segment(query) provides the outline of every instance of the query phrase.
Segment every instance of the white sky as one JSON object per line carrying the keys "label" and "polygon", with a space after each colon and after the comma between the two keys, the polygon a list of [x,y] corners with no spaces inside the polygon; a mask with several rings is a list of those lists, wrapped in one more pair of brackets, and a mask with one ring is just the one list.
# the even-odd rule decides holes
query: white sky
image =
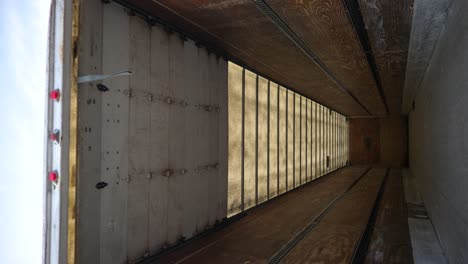
{"label": "white sky", "polygon": [[45,85],[46,67],[46,51],[49,8],[50,0],[0,0],[0,76],[1,80],[0,93],[0,234],[0,263],[5,264],[13,263],[18,264],[25,263],[30,264],[41,263],[42,259],[43,192],[43,184],[44,178],[43,167],[44,117],[44,106],[46,95]]}

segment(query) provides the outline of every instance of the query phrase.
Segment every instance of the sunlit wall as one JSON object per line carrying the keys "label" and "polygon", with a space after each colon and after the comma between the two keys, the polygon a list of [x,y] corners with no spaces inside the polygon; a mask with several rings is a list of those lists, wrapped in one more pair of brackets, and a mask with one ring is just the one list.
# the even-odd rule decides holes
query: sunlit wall
{"label": "sunlit wall", "polygon": [[232,216],[322,176],[346,165],[348,158],[348,126],[344,116],[233,63],[229,61],[228,69],[229,127],[228,193],[228,216]]}

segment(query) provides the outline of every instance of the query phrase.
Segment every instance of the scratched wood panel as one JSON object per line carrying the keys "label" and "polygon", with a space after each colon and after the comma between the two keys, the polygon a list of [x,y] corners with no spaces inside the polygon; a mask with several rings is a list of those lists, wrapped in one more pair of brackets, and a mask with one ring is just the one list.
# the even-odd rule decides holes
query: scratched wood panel
{"label": "scratched wood panel", "polygon": [[317,175],[315,176],[319,177],[321,174],[321,168],[322,170],[321,161],[321,150],[322,152],[321,144],[322,136],[321,138],[322,128],[322,114],[321,109],[322,105],[316,104],[316,126],[317,124],[316,131],[316,159]]}
{"label": "scratched wood panel", "polygon": [[287,172],[286,179],[287,185],[287,190],[290,190],[294,188],[295,168],[296,164],[295,163],[295,154],[294,150],[295,140],[295,107],[294,103],[295,99],[295,94],[291,91],[287,90],[287,95],[287,152],[288,155],[287,160],[288,163],[287,168]]}
{"label": "scratched wood panel", "polygon": [[[102,191],[100,204],[101,208],[100,239],[100,263],[123,263],[127,261],[127,224],[128,178],[129,171],[128,164],[128,138],[129,116],[129,98],[123,93],[129,90],[129,77],[120,77],[104,80],[103,84],[113,89],[108,92],[102,94],[102,107],[101,148],[103,155],[101,159],[101,180],[110,184]],[[130,69],[130,27],[129,18],[119,5],[111,4],[103,6],[103,54],[102,69],[103,73],[112,73]]]}
{"label": "scratched wood panel", "polygon": [[[151,253],[160,249],[167,243],[167,230],[168,182],[168,177],[163,176],[163,171],[169,168],[169,116],[170,107],[167,103],[160,100],[154,100],[151,105],[150,114],[150,163],[148,166],[149,171],[153,172],[153,176],[149,184],[149,213],[148,242]],[[152,27],[151,31],[150,64],[150,85],[149,90],[154,97],[164,98],[170,94],[169,89],[169,43],[168,34],[162,29],[158,27]]]}
{"label": "scratched wood panel", "polygon": [[301,169],[301,121],[300,117],[301,113],[301,100],[300,95],[294,93],[293,98],[294,105],[293,109],[294,113],[293,117],[294,119],[294,133],[293,137],[294,145],[294,164],[293,187],[296,187],[300,185]]}
{"label": "scratched wood panel", "polygon": [[130,78],[130,87],[131,91],[134,96],[130,98],[129,113],[129,125],[128,130],[129,136],[128,140],[129,144],[128,154],[129,164],[128,203],[127,244],[128,259],[133,262],[144,255],[148,252],[148,243],[149,181],[148,177],[149,173],[148,168],[150,161],[150,116],[151,102],[143,95],[149,92],[150,86],[150,56],[147,55],[150,51],[150,28],[148,24],[136,16],[130,17],[130,66],[133,73]]}
{"label": "scratched wood panel", "polygon": [[346,194],[343,197],[323,219],[282,259],[282,263],[349,263],[352,259],[356,247],[366,226],[377,195],[385,175],[385,169],[372,169]]}
{"label": "scratched wood panel", "polygon": [[345,165],[345,154],[344,156],[345,148],[344,139],[345,129],[344,122],[345,117],[342,116],[340,119],[340,165],[343,166]]}
{"label": "scratched wood panel", "polygon": [[345,158],[347,164],[349,161],[349,121],[347,118],[345,121]]}
{"label": "scratched wood panel", "polygon": [[327,159],[328,151],[327,147],[328,143],[327,138],[327,122],[328,112],[327,108],[322,106],[322,174],[326,174],[328,170],[327,165]]}
{"label": "scratched wood panel", "polygon": [[217,156],[219,164],[217,179],[217,220],[221,220],[227,217],[227,204],[228,182],[228,151],[229,153],[228,144],[228,132],[229,134],[228,125],[228,79],[228,68],[227,61],[218,57],[217,62],[217,72],[216,76],[217,82],[218,96],[216,104],[221,108],[217,117],[218,127],[218,151]]}
{"label": "scratched wood panel", "polygon": [[321,156],[320,157],[321,151],[320,143],[321,127],[321,106],[318,104],[316,104],[315,117],[316,115],[316,130],[315,128],[316,136],[316,151],[315,149],[316,155],[316,159],[315,157],[316,163],[316,177],[317,179],[320,175],[321,168],[320,164]]}
{"label": "scratched wood panel", "polygon": [[256,136],[255,132],[256,122],[256,74],[255,74],[245,69],[245,132],[244,139],[245,143],[244,156],[245,161],[244,166],[244,208],[246,209],[255,206],[256,182],[255,176],[256,146]]}
{"label": "scratched wood panel", "polygon": [[330,169],[333,170],[334,170],[335,167],[334,162],[335,155],[334,150],[335,146],[334,141],[335,137],[334,136],[334,128],[335,130],[334,120],[335,116],[333,111],[331,111],[330,120]]}
{"label": "scratched wood panel", "polygon": [[313,171],[312,166],[312,147],[313,149],[312,142],[312,102],[311,100],[307,100],[306,107],[307,116],[306,120],[307,126],[307,134],[306,132],[307,138],[307,149],[306,147],[307,155],[306,160],[307,164],[306,168],[307,172],[307,182],[311,180],[312,180]]}
{"label": "scratched wood panel", "polygon": [[313,179],[317,178],[318,172],[318,167],[317,159],[318,161],[317,149],[317,145],[318,141],[317,138],[318,132],[317,134],[318,129],[317,114],[317,103],[313,102],[312,103],[312,118],[313,116],[312,123],[312,159],[313,175],[312,173]]}
{"label": "scratched wood panel", "polygon": [[307,125],[306,119],[307,115],[307,104],[306,98],[301,96],[301,115],[300,120],[301,126],[300,124],[301,132],[301,145],[300,149],[301,153],[301,164],[300,168],[301,172],[300,177],[300,183],[301,185],[306,182],[307,182],[307,169],[306,171],[307,165],[307,157],[306,153],[307,147],[307,136],[306,138],[307,129],[306,131]]}
{"label": "scratched wood panel", "polygon": [[267,143],[268,132],[268,80],[259,76],[258,81],[258,146],[258,203],[261,203],[267,200],[268,196],[268,179],[269,175],[267,175],[267,160],[268,142]]}
{"label": "scratched wood panel", "polygon": [[348,168],[334,173],[323,179],[312,184],[305,185],[301,188],[279,197],[273,201],[251,211],[244,217],[227,227],[214,231],[184,247],[169,252],[154,262],[155,263],[267,263],[269,258],[288,242],[292,237],[303,229],[304,225],[320,213],[335,197],[341,193],[356,179],[364,172],[365,168]]}
{"label": "scratched wood panel", "polygon": [[348,146],[346,141],[347,133],[348,135],[347,124],[346,117],[343,117],[342,123],[343,129],[342,137],[343,151],[342,153],[343,165],[346,165],[347,159],[347,148]]}
{"label": "scratched wood panel", "polygon": [[330,111],[327,107],[325,110],[325,154],[325,173],[328,173],[330,169],[329,163],[330,153]]}
{"label": "scratched wood panel", "polygon": [[336,152],[337,148],[336,139],[337,141],[336,133],[337,129],[336,118],[336,112],[332,111],[332,141],[332,170],[334,170],[337,168],[336,159],[337,154]]}
{"label": "scratched wood panel", "polygon": [[413,11],[413,0],[392,1],[378,0],[358,0],[368,32],[370,42],[382,83],[382,87],[388,103],[389,109],[392,114],[400,114],[402,105],[402,96],[405,79],[406,68],[410,37]]}
{"label": "scratched wood panel", "polygon": [[345,7],[342,0],[319,0],[297,1],[290,2],[277,0],[274,0],[269,2],[273,8],[278,14],[304,41],[317,55],[336,75],[357,98],[375,115],[385,114],[385,107],[379,95],[375,82],[373,78],[363,50],[349,18]]}
{"label": "scratched wood panel", "polygon": [[[78,143],[78,148],[77,205],[77,212],[76,259],[77,263],[90,263],[94,260],[99,259],[100,253],[100,209],[101,191],[95,188],[96,183],[100,181],[101,161],[101,127],[102,107],[101,92],[97,90],[94,83],[87,83],[78,85]],[[78,76],[102,74],[103,38],[103,7],[101,1],[81,1],[81,9],[79,47],[78,55],[79,61]]]}
{"label": "scratched wood panel", "polygon": [[408,211],[404,193],[404,189],[401,170],[394,170],[390,171],[388,176],[377,213],[375,223],[372,229],[368,249],[365,258],[364,263],[413,263],[412,251],[410,233],[408,225]]}
{"label": "scratched wood panel", "polygon": [[342,167],[341,166],[339,161],[339,157],[340,147],[341,149],[339,142],[339,136],[341,129],[339,124],[340,116],[340,115],[336,113],[335,122],[336,131],[335,132],[335,148],[336,146],[335,153],[335,166],[338,168]]}
{"label": "scratched wood panel", "polygon": [[328,128],[327,145],[329,159],[328,164],[328,172],[332,170],[332,154],[333,156],[332,148],[333,144],[332,123],[332,111],[329,109],[327,109],[328,126],[326,127]]}
{"label": "scratched wood panel", "polygon": [[278,152],[279,148],[278,139],[279,134],[278,132],[279,122],[278,118],[279,114],[279,103],[278,105],[279,94],[278,96],[279,87],[276,83],[270,82],[270,138],[270,143],[269,147],[270,151],[269,169],[270,175],[269,190],[269,194],[270,198],[276,197],[278,193],[279,171]]}
{"label": "scratched wood panel", "polygon": [[286,120],[287,118],[287,91],[284,87],[280,86],[279,97],[279,106],[280,118],[279,122],[280,126],[279,137],[279,151],[280,149],[279,156],[279,194],[284,193],[287,188],[287,173],[288,173],[287,169],[288,164],[287,153],[288,150],[286,132],[288,128]]}
{"label": "scratched wood panel", "polygon": [[318,155],[317,154],[318,161],[317,159],[318,167],[318,175],[316,176],[320,177],[322,174],[322,168],[323,170],[322,162],[323,150],[322,146],[323,124],[322,120],[323,120],[322,106],[320,105],[318,105],[317,113],[318,131],[317,129],[318,143],[317,149]]}
{"label": "scratched wood panel", "polygon": [[323,147],[323,119],[323,106],[319,105],[318,110],[318,166],[319,170],[318,177],[322,176],[323,174],[323,152],[324,148]]}
{"label": "scratched wood panel", "polygon": [[337,143],[338,137],[337,138],[338,130],[338,126],[337,122],[338,116],[336,112],[334,112],[334,129],[333,133],[334,137],[334,152],[333,150],[334,156],[333,160],[334,164],[334,169],[338,168],[338,158],[337,160],[338,154],[338,141]]}
{"label": "scratched wood panel", "polygon": [[242,157],[242,148],[241,144],[242,138],[242,87],[243,83],[242,74],[243,69],[239,66],[230,62],[228,64],[228,115],[229,125],[228,142],[229,140],[228,175],[228,216],[235,215],[241,211],[241,202],[242,182],[241,169],[242,165],[241,161]]}
{"label": "scratched wood panel", "polygon": [[317,177],[320,177],[322,173],[322,127],[323,129],[322,122],[322,106],[317,104],[317,152]]}

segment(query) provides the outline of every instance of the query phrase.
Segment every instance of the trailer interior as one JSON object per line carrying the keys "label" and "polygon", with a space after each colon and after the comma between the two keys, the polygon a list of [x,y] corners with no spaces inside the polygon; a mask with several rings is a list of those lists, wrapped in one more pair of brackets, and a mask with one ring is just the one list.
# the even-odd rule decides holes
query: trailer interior
{"label": "trailer interior", "polygon": [[468,180],[467,176],[468,140],[468,51],[468,2],[464,0],[309,0],[297,1],[267,0],[205,0],[187,1],[165,0],[56,0],[52,2],[49,47],[49,100],[48,107],[46,236],[45,263],[419,263],[468,263]]}

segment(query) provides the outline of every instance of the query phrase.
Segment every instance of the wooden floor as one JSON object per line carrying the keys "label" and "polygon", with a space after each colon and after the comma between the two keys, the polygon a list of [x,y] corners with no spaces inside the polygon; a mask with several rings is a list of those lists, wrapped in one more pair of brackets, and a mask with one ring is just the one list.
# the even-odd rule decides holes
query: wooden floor
{"label": "wooden floor", "polygon": [[[269,202],[263,206],[254,209],[238,220],[202,238],[193,240],[179,248],[149,259],[144,263],[312,263],[350,263],[367,229],[372,234],[369,248],[376,254],[369,253],[365,259],[372,263],[380,263],[375,257],[379,248],[375,241],[382,239],[392,241],[388,249],[399,249],[399,239],[408,235],[408,227],[398,220],[398,225],[393,225],[389,231],[398,233],[400,228],[405,235],[400,236],[380,235],[376,230],[381,230],[387,223],[386,216],[391,212],[390,223],[405,216],[398,206],[399,200],[393,192],[403,192],[403,188],[397,191],[398,181],[391,171],[388,184],[383,184],[387,172],[386,168],[375,168],[353,167],[339,170]],[[371,231],[368,227],[368,222],[371,216],[382,186],[384,191],[381,199],[386,205],[382,211],[377,209],[378,220]],[[411,258],[411,254],[399,254],[401,258]],[[383,257],[392,255],[388,251]],[[398,180],[401,184],[401,173]],[[409,241],[404,240],[404,246]]]}
{"label": "wooden floor", "polygon": [[402,170],[391,170],[388,176],[380,204],[378,208],[376,219],[372,231],[370,241],[364,263],[413,263],[413,259],[411,241],[408,223],[408,213],[404,193],[402,174]]}

